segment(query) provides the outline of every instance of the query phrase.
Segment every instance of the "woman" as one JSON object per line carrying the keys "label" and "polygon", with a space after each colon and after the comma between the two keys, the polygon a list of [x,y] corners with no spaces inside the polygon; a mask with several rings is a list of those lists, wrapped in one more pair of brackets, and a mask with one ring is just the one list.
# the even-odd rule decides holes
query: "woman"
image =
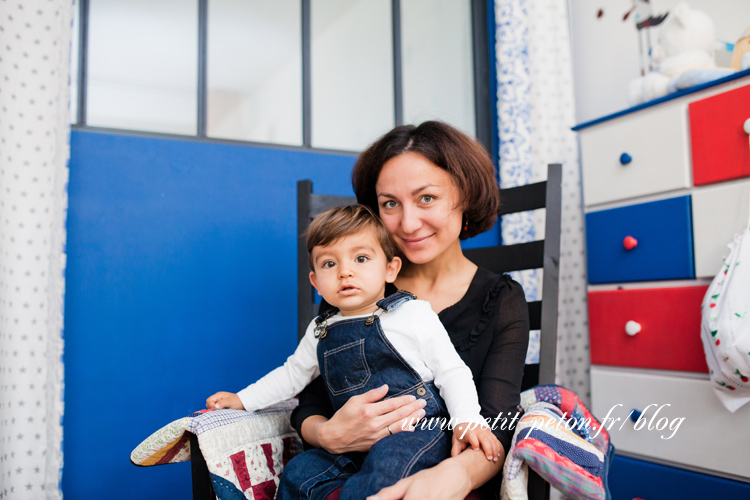
{"label": "woman", "polygon": [[[484,417],[494,420],[499,416],[511,420],[520,401],[520,388],[528,340],[528,309],[521,286],[506,276],[499,276],[475,265],[463,255],[459,240],[474,236],[493,227],[500,206],[494,168],[484,149],[474,140],[441,122],[426,122],[418,126],[400,126],[385,135],[361,154],[353,169],[352,180],[357,199],[377,212],[394,238],[404,259],[404,265],[395,283],[396,288],[407,290],[430,303],[448,332],[460,356],[472,371]],[[420,403],[398,398],[380,401],[386,392],[384,388],[354,397],[334,415],[322,384],[314,383],[300,395],[300,404],[292,416],[292,423],[307,443],[333,453],[362,452],[389,433],[401,431],[402,420],[422,415]],[[430,469],[419,472],[379,492],[378,499],[421,498],[463,500],[469,492],[487,483],[489,497],[499,493],[499,474],[513,434],[500,419],[495,432],[505,451],[497,462],[488,461],[479,450],[468,449]]]}

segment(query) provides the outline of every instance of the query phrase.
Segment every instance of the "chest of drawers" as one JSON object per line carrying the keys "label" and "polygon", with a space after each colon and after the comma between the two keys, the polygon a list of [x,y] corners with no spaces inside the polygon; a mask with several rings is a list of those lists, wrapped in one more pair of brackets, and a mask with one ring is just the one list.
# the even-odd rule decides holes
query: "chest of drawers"
{"label": "chest of drawers", "polygon": [[[712,391],[700,337],[700,305],[710,280],[718,272],[731,238],[747,224],[750,201],[750,138],[744,124],[750,119],[750,71],[576,127],[580,139],[587,240],[592,407],[598,418],[606,418],[618,456],[611,470],[612,485],[633,485],[617,475],[637,469],[662,471],[663,481],[689,481],[711,491],[727,486],[750,496],[750,404],[732,414],[723,407]],[[651,498],[648,490],[637,496]],[[633,498],[630,490],[620,498]]]}

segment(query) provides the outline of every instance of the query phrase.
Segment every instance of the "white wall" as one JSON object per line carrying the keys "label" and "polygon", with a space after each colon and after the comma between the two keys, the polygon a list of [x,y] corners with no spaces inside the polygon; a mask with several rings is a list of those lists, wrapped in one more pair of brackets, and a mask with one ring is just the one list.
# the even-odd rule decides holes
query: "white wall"
{"label": "white wall", "polygon": [[[582,123],[629,107],[627,98],[629,82],[640,75],[638,36],[632,16],[624,23],[622,17],[630,8],[632,0],[568,0],[571,26],[577,122]],[[715,23],[717,39],[733,43],[750,24],[750,0],[689,0],[690,7],[701,9],[711,16]],[[669,10],[677,4],[680,0],[651,0],[654,12],[661,13]],[[600,8],[605,14],[600,18],[596,17]]]}

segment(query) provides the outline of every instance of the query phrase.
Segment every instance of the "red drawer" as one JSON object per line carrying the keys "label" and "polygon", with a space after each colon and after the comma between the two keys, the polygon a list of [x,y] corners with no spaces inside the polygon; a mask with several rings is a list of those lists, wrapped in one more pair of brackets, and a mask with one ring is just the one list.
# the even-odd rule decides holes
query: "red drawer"
{"label": "red drawer", "polygon": [[[591,364],[699,372],[708,373],[700,335],[701,305],[707,286],[687,287],[638,289],[588,292]],[[630,320],[640,324],[640,331],[634,335],[626,333],[626,325]]]}
{"label": "red drawer", "polygon": [[689,106],[694,184],[700,185],[750,176],[750,139],[744,129],[744,122],[750,118],[750,85],[690,103]]}

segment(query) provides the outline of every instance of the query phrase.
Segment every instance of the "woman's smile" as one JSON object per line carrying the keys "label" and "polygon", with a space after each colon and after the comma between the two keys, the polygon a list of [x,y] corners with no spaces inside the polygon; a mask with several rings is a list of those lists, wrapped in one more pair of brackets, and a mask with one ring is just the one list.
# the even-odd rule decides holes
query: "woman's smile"
{"label": "woman's smile", "polygon": [[406,246],[413,248],[417,248],[421,246],[429,240],[435,233],[422,237],[415,238],[410,236],[409,238],[405,237],[397,236]]}

